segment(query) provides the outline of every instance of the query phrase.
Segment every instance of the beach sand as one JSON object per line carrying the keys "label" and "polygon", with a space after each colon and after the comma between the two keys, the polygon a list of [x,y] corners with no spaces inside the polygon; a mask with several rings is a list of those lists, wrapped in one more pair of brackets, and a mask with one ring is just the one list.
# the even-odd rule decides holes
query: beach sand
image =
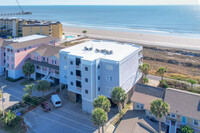
{"label": "beach sand", "polygon": [[71,27],[63,27],[63,29],[64,33],[71,34],[78,34],[82,35],[82,31],[85,30],[87,30],[87,36],[88,34],[90,38],[110,40],[125,42],[137,44],[147,46],[155,46],[169,48],[173,48],[191,50],[196,50],[200,51],[200,38],[185,37],[177,36],[161,35],[144,33],[129,32],[121,31],[113,31],[107,30],[91,29],[87,28]]}

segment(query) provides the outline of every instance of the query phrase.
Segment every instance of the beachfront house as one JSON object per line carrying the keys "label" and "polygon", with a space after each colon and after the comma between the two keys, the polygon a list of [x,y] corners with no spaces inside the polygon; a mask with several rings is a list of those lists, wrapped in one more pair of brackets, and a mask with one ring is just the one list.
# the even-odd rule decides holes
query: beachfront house
{"label": "beachfront house", "polygon": [[43,79],[55,84],[59,84],[59,51],[64,48],[60,46],[46,45],[41,45],[36,49],[31,52],[30,53],[30,58],[25,61],[31,63],[35,65],[35,72],[31,75],[31,79],[32,78],[35,80]]}
{"label": "beachfront house", "polygon": [[0,45],[1,51],[0,57],[1,61],[0,68],[0,74],[13,79],[17,79],[24,76],[22,68],[24,64],[25,60],[27,60],[28,59],[30,55],[29,53],[36,49],[41,45],[57,45],[59,40],[59,38],[41,35],[32,35],[24,37],[23,37],[7,40],[2,40]]}
{"label": "beachfront house", "polygon": [[193,93],[175,89],[169,88],[165,89],[149,86],[138,84],[135,89],[132,97],[131,100],[133,103],[133,110],[136,110],[145,111],[146,118],[147,117],[151,119],[158,119],[152,114],[150,110],[150,106],[151,102],[157,99],[161,99],[165,102],[169,104],[170,108],[170,113],[165,117],[163,117],[161,121],[167,125],[168,125],[169,129],[168,128],[169,132],[177,133],[176,132],[178,127],[179,129],[181,125],[187,125],[193,128],[195,132],[196,133],[200,133],[200,95],[198,94]]}
{"label": "beachfront house", "polygon": [[86,111],[91,113],[93,109],[92,101],[100,95],[108,96],[106,97],[111,98],[111,92],[114,87],[118,86],[122,87],[129,95],[131,93],[133,89],[132,89],[141,77],[143,75],[139,71],[139,67],[142,63],[142,46],[133,45],[133,44],[118,43],[114,42],[106,41],[92,40],[94,41],[89,41],[67,48],[60,50],[60,82],[61,87],[64,86],[68,88],[68,97],[72,100],[76,102],[82,101],[82,109]]}

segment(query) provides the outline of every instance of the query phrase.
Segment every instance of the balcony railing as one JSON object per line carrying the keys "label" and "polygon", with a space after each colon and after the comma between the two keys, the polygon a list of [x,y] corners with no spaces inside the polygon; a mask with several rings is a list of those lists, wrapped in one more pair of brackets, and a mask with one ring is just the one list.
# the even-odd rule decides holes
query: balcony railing
{"label": "balcony railing", "polygon": [[75,77],[79,80],[81,80],[81,76],[77,76]]}
{"label": "balcony railing", "polygon": [[81,87],[75,87],[79,90],[81,90]]}

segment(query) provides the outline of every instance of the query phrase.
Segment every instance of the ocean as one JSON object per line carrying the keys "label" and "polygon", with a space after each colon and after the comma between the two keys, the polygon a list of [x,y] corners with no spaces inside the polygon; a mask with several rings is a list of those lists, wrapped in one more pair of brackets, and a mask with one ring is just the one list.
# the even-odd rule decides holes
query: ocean
{"label": "ocean", "polygon": [[[25,16],[11,16],[14,17],[29,19],[37,19],[58,21],[62,22],[64,26],[82,27],[109,30],[115,30],[133,32],[135,32],[161,34],[173,35],[188,36],[200,37],[200,5],[194,6],[21,6],[25,11],[29,11],[33,12],[33,15]],[[18,12],[20,7],[15,6],[0,6],[0,13],[9,12]]]}

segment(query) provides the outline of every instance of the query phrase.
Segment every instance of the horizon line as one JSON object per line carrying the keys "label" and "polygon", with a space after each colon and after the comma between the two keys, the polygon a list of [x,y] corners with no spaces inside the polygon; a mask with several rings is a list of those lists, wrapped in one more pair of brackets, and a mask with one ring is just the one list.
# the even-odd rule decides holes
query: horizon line
{"label": "horizon line", "polygon": [[[148,4],[144,5],[146,4],[142,5],[143,4],[137,4],[135,5],[20,5],[23,6],[198,6],[199,5],[200,6],[199,4],[157,4],[159,5],[153,4],[152,5]],[[19,6],[17,5],[0,5],[1,6]]]}

